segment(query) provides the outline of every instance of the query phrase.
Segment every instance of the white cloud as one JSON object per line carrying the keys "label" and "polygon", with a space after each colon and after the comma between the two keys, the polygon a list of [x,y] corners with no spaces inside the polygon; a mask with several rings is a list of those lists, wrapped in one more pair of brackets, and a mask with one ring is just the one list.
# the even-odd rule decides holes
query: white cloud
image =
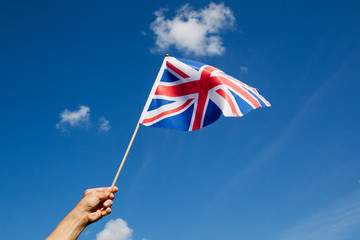
{"label": "white cloud", "polygon": [[248,72],[248,67],[242,65],[241,67],[240,65],[240,68],[241,72],[247,74]]}
{"label": "white cloud", "polygon": [[90,122],[90,108],[86,106],[82,105],[81,105],[77,111],[70,111],[66,108],[60,115],[60,122],[56,124],[56,128],[62,131],[67,131],[67,126],[76,127],[88,127],[88,126]]}
{"label": "white cloud", "polygon": [[108,132],[111,128],[111,127],[108,120],[107,120],[103,117],[102,116],[99,120],[99,127],[98,131],[101,132]]}
{"label": "white cloud", "polygon": [[190,5],[186,4],[178,10],[176,16],[171,19],[166,19],[164,13],[168,9],[161,9],[155,12],[156,19],[150,26],[156,36],[156,50],[163,51],[167,49],[171,46],[175,46],[177,50],[184,51],[188,54],[191,53],[197,55],[222,55],[226,51],[219,34],[225,30],[232,28],[235,22],[235,18],[230,8],[223,5],[223,3],[210,3],[208,6],[198,11],[194,11]]}
{"label": "white cloud", "polygon": [[105,226],[104,230],[103,230],[96,235],[96,240],[131,240],[133,231],[132,229],[128,227],[127,223],[123,220],[119,218],[115,220],[110,220]]}

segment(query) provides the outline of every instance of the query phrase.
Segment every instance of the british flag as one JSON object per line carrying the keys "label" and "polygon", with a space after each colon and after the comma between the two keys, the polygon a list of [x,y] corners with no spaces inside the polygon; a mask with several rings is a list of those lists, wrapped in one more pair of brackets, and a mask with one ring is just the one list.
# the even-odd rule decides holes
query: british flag
{"label": "british flag", "polygon": [[163,63],[145,106],[139,122],[146,126],[158,127],[176,129],[186,131],[193,131],[204,127],[216,121],[222,114],[227,117],[241,117],[253,109],[260,107],[271,107],[270,103],[263,97],[259,93],[256,89],[247,85],[216,68],[202,63],[189,60],[171,57],[165,57]]}

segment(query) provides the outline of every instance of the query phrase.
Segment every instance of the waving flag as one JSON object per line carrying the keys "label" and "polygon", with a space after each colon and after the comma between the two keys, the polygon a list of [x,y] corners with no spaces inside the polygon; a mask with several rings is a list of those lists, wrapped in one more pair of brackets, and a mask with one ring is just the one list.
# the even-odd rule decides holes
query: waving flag
{"label": "waving flag", "polygon": [[140,119],[140,123],[146,126],[176,129],[186,131],[194,131],[206,126],[216,121],[222,115],[229,117],[241,117],[253,109],[260,107],[271,107],[270,103],[263,97],[259,93],[255,88],[251,87],[213,67],[199,62],[166,56],[155,82]]}

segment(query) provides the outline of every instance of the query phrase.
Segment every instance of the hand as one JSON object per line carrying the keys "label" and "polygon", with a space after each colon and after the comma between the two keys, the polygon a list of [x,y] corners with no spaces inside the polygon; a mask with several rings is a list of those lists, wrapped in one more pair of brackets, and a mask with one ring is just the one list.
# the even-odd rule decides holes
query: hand
{"label": "hand", "polygon": [[84,225],[88,225],[97,221],[103,217],[111,213],[111,207],[113,203],[112,201],[115,197],[114,195],[118,190],[117,186],[112,189],[109,187],[105,188],[104,187],[91,189],[86,190],[82,199],[75,208],[74,210],[78,212],[80,215],[84,216]]}
{"label": "hand", "polygon": [[88,225],[97,221],[111,212],[111,207],[113,203],[114,195],[118,190],[117,186],[112,189],[111,190],[111,186],[106,188],[98,188],[90,189],[86,190],[82,199],[77,205],[60,223],[47,239],[48,240],[76,240],[81,233]]}

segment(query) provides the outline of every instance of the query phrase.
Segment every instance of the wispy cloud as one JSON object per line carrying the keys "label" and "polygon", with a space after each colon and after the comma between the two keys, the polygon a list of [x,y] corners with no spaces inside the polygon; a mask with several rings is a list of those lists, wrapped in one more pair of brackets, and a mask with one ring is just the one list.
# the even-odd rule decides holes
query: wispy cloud
{"label": "wispy cloud", "polygon": [[111,129],[111,125],[110,125],[108,120],[107,120],[103,117],[102,116],[99,120],[99,127],[98,131],[101,132],[107,132]]}
{"label": "wispy cloud", "polygon": [[240,68],[241,72],[247,74],[248,72],[248,67],[242,65],[241,67],[240,65]]}
{"label": "wispy cloud", "polygon": [[62,131],[66,132],[68,126],[73,127],[73,128],[78,127],[82,128],[84,127],[88,127],[90,122],[90,109],[88,106],[80,105],[79,110],[71,111],[67,109],[60,113],[60,122],[56,124],[56,128]]}
{"label": "wispy cloud", "polygon": [[290,121],[288,125],[284,127],[282,132],[270,143],[259,152],[257,157],[246,167],[245,167],[229,179],[229,180],[219,192],[215,196],[211,204],[217,204],[219,199],[228,199],[223,197],[234,190],[245,185],[257,172],[261,168],[268,162],[272,160],[279,154],[280,154],[289,142],[295,131],[297,131],[311,114],[312,111],[314,111],[314,106],[317,106],[317,102],[321,100],[326,94],[329,94],[328,91],[339,78],[334,77],[327,80],[320,86],[308,100],[299,110],[296,114],[294,118]]}
{"label": "wispy cloud", "polygon": [[161,9],[155,12],[156,19],[150,26],[156,36],[156,46],[155,50],[163,51],[174,45],[178,50],[183,51],[188,54],[193,54],[202,56],[209,55],[222,55],[225,51],[220,34],[225,30],[232,28],[235,22],[235,18],[230,8],[225,6],[223,3],[210,3],[208,6],[198,11],[193,10],[191,6],[187,4],[178,9],[176,15],[171,19],[166,19],[164,14],[168,9]]}
{"label": "wispy cloud", "polygon": [[131,240],[133,231],[132,229],[128,227],[127,223],[123,220],[119,218],[118,219],[112,220],[106,223],[104,230],[103,230],[96,235],[96,240]]}
{"label": "wispy cloud", "polygon": [[358,191],[322,210],[306,219],[303,220],[289,229],[284,231],[278,239],[279,240],[319,240],[317,239],[326,240],[339,240],[346,239],[355,231],[359,231],[360,219],[360,192]]}

